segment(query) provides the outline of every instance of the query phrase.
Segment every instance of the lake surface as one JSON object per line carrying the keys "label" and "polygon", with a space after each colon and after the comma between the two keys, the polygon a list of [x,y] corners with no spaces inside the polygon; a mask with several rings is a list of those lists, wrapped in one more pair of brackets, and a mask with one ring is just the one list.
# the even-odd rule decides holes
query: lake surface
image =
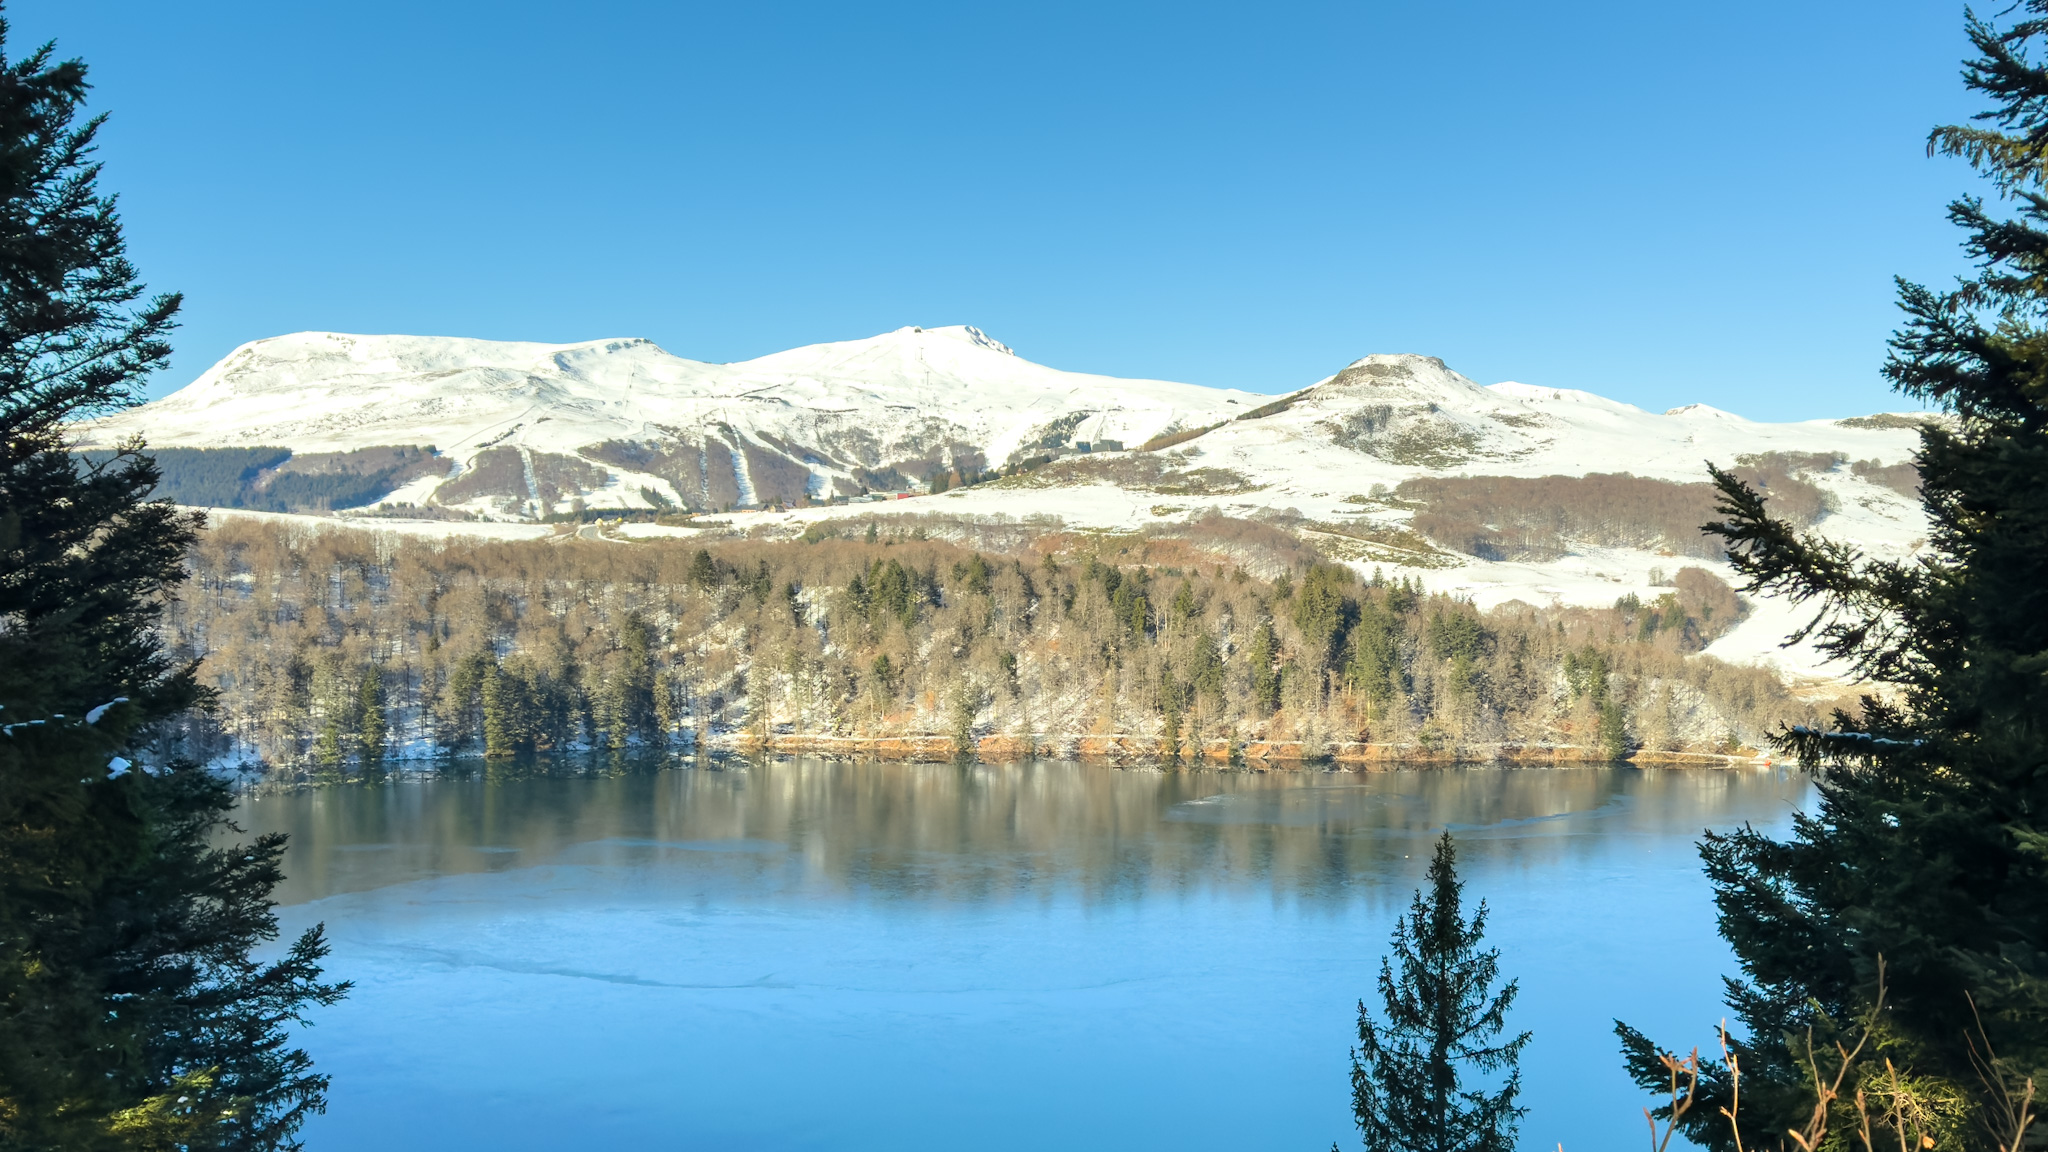
{"label": "lake surface", "polygon": [[250,798],[239,817],[249,830],[291,833],[281,917],[288,933],[324,920],[334,945],[328,971],[357,987],[301,1038],[334,1082],[330,1109],[304,1131],[309,1149],[1296,1149],[1357,1148],[1349,1116],[1348,1059],[1357,999],[1372,996],[1379,957],[1443,827],[1457,835],[1468,900],[1487,899],[1504,973],[1522,982],[1513,1025],[1536,1033],[1524,1059],[1526,1150],[1639,1148],[1644,1100],[1621,1072],[1611,1021],[1620,1016],[1674,1046],[1711,1042],[1721,973],[1733,971],[1692,846],[1703,828],[1751,823],[1781,832],[1810,793],[1804,777],[1779,771],[1470,768],[1367,773],[1120,770],[1060,763],[990,767],[789,760],[755,763],[457,765],[429,776]]}

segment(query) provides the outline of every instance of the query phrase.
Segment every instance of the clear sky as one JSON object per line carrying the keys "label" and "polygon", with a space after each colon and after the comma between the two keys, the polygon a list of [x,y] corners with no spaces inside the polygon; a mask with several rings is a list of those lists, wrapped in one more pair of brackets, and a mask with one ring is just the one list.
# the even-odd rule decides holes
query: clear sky
{"label": "clear sky", "polygon": [[188,294],[176,365],[157,392],[182,384],[242,341],[308,328],[555,341],[645,335],[676,354],[719,362],[910,325],[976,324],[1034,360],[1061,368],[1280,392],[1302,386],[1369,352],[1427,352],[1475,379],[1590,389],[1655,410],[1699,400],[1761,419],[1809,418],[1903,407],[1876,375],[1895,316],[1891,276],[1943,280],[1965,269],[1941,206],[1970,183],[1960,163],[1925,156],[1927,128],[1975,110],[1960,85],[1961,5],[1884,0],[1667,3],[1394,2],[659,3],[628,0],[12,0],[10,57],[50,37],[91,66],[109,184],[120,192],[133,253],[151,285]]}

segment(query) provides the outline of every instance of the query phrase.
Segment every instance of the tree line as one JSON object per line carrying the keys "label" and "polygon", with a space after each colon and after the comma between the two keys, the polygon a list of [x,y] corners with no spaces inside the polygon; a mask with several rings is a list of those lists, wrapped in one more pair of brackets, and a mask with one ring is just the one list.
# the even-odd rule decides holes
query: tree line
{"label": "tree line", "polygon": [[1014,534],[1010,551],[975,550],[890,521],[806,541],[424,541],[354,529],[308,530],[240,520],[209,528],[190,551],[190,584],[165,619],[173,649],[199,658],[201,679],[218,694],[219,739],[266,764],[339,770],[397,755],[485,754],[669,745],[693,737],[739,732],[943,736],[1128,734],[1188,741],[1300,740],[1317,750],[1359,739],[1447,750],[1498,743],[1579,744],[1619,757],[1637,750],[1713,750],[1756,741],[1776,719],[1811,715],[1771,674],[1698,655],[1743,612],[1735,593],[1704,569],[1683,568],[1657,598],[1625,597],[1606,609],[1540,609],[1516,603],[1487,612],[1404,579],[1313,560],[1263,580],[1190,540],[1169,563],[1134,563],[1084,536]]}

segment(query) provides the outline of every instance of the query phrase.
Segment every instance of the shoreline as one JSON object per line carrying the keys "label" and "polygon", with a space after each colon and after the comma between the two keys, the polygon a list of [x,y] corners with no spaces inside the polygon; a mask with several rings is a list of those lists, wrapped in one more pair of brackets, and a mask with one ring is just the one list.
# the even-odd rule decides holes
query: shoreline
{"label": "shoreline", "polygon": [[1074,735],[994,735],[977,738],[970,756],[952,736],[846,736],[788,733],[770,734],[722,734],[705,742],[708,749],[744,753],[929,762],[964,760],[993,764],[1045,759],[1116,765],[1175,762],[1269,770],[1331,765],[1366,769],[1458,764],[1571,765],[1620,764],[1719,768],[1770,767],[1779,761],[1768,753],[1745,748],[1735,753],[1640,750],[1618,760],[1595,748],[1580,745],[1499,743],[1431,748],[1418,744],[1346,741],[1316,747],[1302,741],[1233,740],[1227,738],[1173,742],[1161,737],[1124,734]]}

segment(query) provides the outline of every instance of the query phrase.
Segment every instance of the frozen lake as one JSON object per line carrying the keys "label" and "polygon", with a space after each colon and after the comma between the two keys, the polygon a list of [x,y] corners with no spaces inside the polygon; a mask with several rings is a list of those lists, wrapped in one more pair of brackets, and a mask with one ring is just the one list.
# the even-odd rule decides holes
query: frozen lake
{"label": "frozen lake", "polygon": [[717,766],[459,765],[433,777],[252,798],[240,815],[249,830],[291,833],[281,916],[288,933],[324,920],[335,945],[328,971],[357,985],[302,1038],[334,1083],[330,1111],[305,1129],[309,1149],[1176,1149],[1351,1149],[1347,1053],[1357,999],[1371,995],[1379,957],[1443,827],[1458,836],[1468,899],[1487,898],[1504,971],[1523,985],[1513,1025],[1536,1033],[1525,1059],[1524,1148],[1578,1152],[1640,1146],[1644,1100],[1621,1073],[1611,1022],[1620,1016],[1670,1044],[1709,1044],[1729,959],[1692,846],[1702,828],[1750,823],[1780,831],[1809,791],[1803,776],[1771,771],[1577,769],[1271,773],[1125,770],[1052,763],[998,767],[793,761]]}

